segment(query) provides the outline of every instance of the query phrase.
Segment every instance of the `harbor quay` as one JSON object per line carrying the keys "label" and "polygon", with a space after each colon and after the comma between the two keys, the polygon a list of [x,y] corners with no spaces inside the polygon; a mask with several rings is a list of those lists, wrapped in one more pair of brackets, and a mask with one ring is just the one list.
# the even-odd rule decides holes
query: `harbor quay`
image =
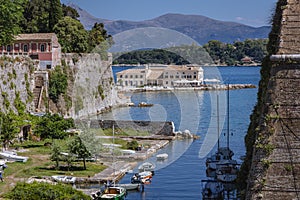
{"label": "harbor quay", "polygon": [[76,178],[76,184],[93,184],[97,183],[102,184],[109,182],[117,182],[122,179],[125,174],[132,171],[136,167],[138,163],[143,161],[153,156],[159,150],[167,146],[171,141],[179,139],[197,139],[196,136],[191,134],[188,130],[176,132],[173,122],[155,121],[132,121],[110,120],[92,120],[87,122],[91,128],[101,129],[104,130],[113,128],[116,129],[122,129],[124,130],[129,129],[134,130],[138,132],[148,132],[148,135],[134,135],[126,136],[122,135],[104,136],[97,136],[100,137],[105,137],[105,139],[120,139],[128,141],[136,140],[141,147],[144,147],[139,150],[135,151],[131,150],[121,150],[121,154],[112,155],[111,152],[103,153],[97,156],[96,162],[99,162],[104,165],[108,166],[106,169],[96,174],[92,177]]}

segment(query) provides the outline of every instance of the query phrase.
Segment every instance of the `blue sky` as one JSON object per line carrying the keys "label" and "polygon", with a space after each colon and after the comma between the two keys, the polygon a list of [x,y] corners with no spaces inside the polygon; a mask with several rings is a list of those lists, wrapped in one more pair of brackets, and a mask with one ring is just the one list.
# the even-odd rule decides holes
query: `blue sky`
{"label": "blue sky", "polygon": [[99,18],[115,20],[126,20],[137,21],[151,19],[167,13],[193,14],[206,16],[217,20],[237,22],[257,27],[260,26],[268,25],[271,17],[272,11],[274,10],[277,0],[62,0],[62,3],[67,3],[69,2],[74,3],[94,16]]}

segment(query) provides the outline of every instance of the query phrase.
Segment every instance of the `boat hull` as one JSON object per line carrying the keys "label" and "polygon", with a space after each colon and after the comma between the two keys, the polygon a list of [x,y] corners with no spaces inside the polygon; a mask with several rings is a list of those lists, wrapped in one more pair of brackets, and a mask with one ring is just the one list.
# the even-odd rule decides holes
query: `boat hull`
{"label": "boat hull", "polygon": [[126,195],[126,189],[122,187],[118,187],[114,186],[113,187],[109,187],[107,188],[102,192],[98,195],[99,194],[95,194],[94,196],[91,197],[95,200],[124,200]]}

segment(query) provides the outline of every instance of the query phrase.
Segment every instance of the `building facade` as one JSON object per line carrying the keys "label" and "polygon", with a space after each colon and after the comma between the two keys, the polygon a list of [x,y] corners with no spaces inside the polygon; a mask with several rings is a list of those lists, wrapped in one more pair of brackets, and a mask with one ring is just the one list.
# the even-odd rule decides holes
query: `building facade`
{"label": "building facade", "polygon": [[117,85],[122,86],[136,87],[147,86],[151,86],[174,87],[194,87],[202,85],[204,76],[203,70],[200,66],[196,65],[161,65],[157,66],[146,66],[142,68],[135,68],[122,71],[117,73]]}
{"label": "building facade", "polygon": [[5,46],[0,46],[0,55],[4,56],[27,56],[34,60],[39,60],[39,68],[42,70],[55,68],[54,67],[61,64],[61,47],[58,41],[57,36],[53,33],[35,33],[33,34],[19,34],[15,39],[13,43]]}

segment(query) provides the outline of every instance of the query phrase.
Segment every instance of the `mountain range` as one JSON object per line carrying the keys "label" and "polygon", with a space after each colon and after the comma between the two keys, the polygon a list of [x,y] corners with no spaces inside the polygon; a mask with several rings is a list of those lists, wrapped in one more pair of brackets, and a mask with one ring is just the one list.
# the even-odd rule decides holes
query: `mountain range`
{"label": "mountain range", "polygon": [[97,18],[93,16],[86,11],[74,4],[70,4],[70,6],[76,9],[80,15],[79,19],[86,29],[90,30],[95,23],[103,23],[105,27],[109,34],[113,35],[129,30],[138,28],[153,27],[157,27],[169,29],[179,32],[188,36],[196,41],[201,45],[206,43],[211,40],[218,40],[222,42],[231,43],[238,41],[243,41],[246,39],[252,39],[267,38],[271,28],[270,26],[254,27],[238,23],[233,22],[229,22],[212,19],[204,16],[198,15],[191,15],[175,14],[169,13],[150,20],[140,21],[112,20]]}

